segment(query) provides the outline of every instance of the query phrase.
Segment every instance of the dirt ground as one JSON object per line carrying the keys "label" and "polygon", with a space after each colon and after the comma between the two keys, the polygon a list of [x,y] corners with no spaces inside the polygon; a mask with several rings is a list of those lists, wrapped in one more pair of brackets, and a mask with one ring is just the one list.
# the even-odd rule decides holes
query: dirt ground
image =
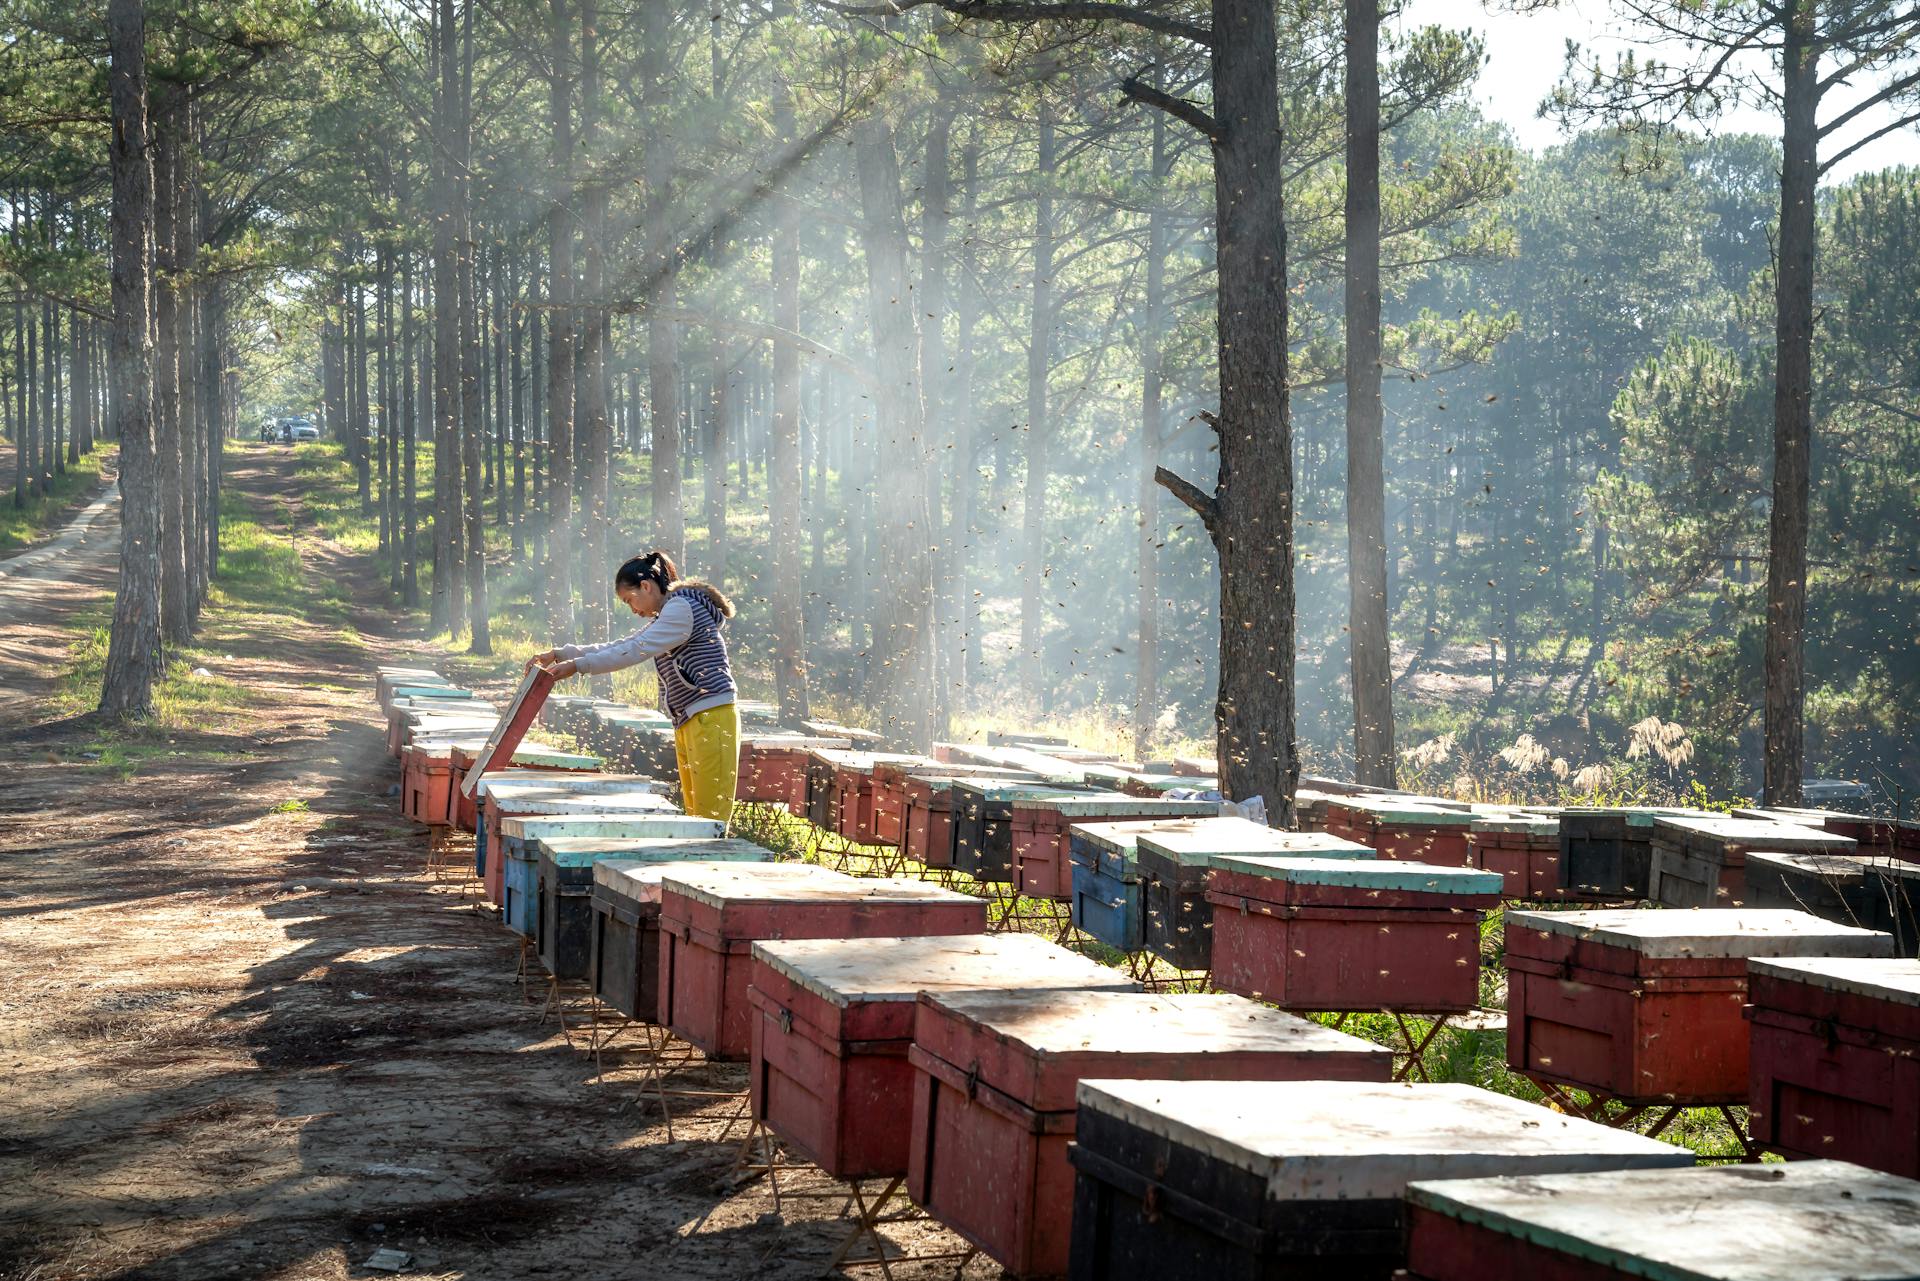
{"label": "dirt ground", "polygon": [[[337,627],[279,615],[208,665],[261,695],[242,732],[185,731],[124,782],[82,756],[99,727],[51,720],[47,706],[81,612],[112,591],[118,531],[109,514],[41,576],[0,573],[0,1137],[0,1278],[334,1278],[375,1275],[361,1265],[380,1246],[410,1253],[413,1275],[474,1278],[579,1277],[799,1278],[819,1275],[845,1230],[838,1196],[774,1206],[766,1180],[732,1175],[740,1130],[722,1138],[728,1101],[677,1113],[673,1143],[630,1072],[601,1077],[515,985],[518,944],[459,883],[425,875],[423,833],[398,817],[370,673],[375,662],[436,658],[387,611],[371,567],[302,528],[297,543],[310,570],[350,585],[359,645]],[[253,450],[236,457],[230,480],[271,526],[292,532],[304,522],[283,455]],[[957,1247],[959,1240],[928,1224],[888,1229],[893,1242],[915,1254]],[[722,1065],[694,1072],[690,1085],[743,1089],[744,1069]],[[833,1191],[819,1174],[781,1174],[781,1187]],[[895,1266],[895,1277],[950,1275],[950,1264]]]}

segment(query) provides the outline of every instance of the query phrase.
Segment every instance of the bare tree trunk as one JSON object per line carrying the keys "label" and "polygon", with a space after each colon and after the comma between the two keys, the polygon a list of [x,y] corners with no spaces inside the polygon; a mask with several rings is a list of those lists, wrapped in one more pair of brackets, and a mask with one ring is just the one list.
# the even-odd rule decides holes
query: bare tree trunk
{"label": "bare tree trunk", "polygon": [[159,504],[161,527],[161,599],[163,632],[169,645],[185,645],[191,637],[185,518],[188,514],[183,505],[184,474],[179,390],[180,302],[177,222],[180,210],[181,129],[178,89],[168,92],[155,112],[154,173],[155,190],[154,223],[156,252],[154,397],[156,449],[159,461]]}
{"label": "bare tree trunk", "polygon": [[971,678],[973,605],[969,590],[978,480],[974,464],[974,393],[976,328],[981,307],[976,277],[979,142],[977,125],[970,132],[962,153],[963,214],[966,228],[961,241],[961,266],[956,292],[956,342],[955,375],[952,383],[953,463],[953,491],[947,523],[947,572],[954,630],[950,645],[951,699],[958,699],[969,686]]}
{"label": "bare tree trunk", "polygon": [[[926,416],[934,431],[960,433],[951,411],[953,382],[945,334],[948,298],[951,179],[950,149],[953,106],[946,100],[936,103],[925,146],[922,200],[922,269],[916,320],[920,327],[920,365],[925,387]],[[954,686],[951,673],[942,669],[950,667],[954,648],[942,641],[958,624],[957,577],[953,571],[952,547],[931,554],[935,564],[934,630],[928,639],[928,667],[925,675],[933,692],[929,741],[949,738],[951,702],[941,694]],[[942,469],[930,463],[925,470],[930,531],[941,529]],[[964,483],[964,475],[955,475],[956,484]]]}
{"label": "bare tree trunk", "polygon": [[510,330],[507,341],[510,352],[510,425],[512,440],[513,477],[510,520],[512,557],[516,563],[524,563],[527,554],[525,530],[526,508],[526,443],[524,345],[526,335],[524,313],[518,304],[522,286],[518,272],[510,274],[503,302],[503,315],[509,317]]}
{"label": "bare tree trunk", "polygon": [[928,463],[916,318],[907,275],[905,229],[897,161],[890,127],[878,122],[864,126],[855,149],[863,213],[862,240],[867,266],[869,309],[876,348],[878,471],[888,479],[875,495],[880,576],[876,634],[880,727],[891,739],[918,748],[932,740],[932,692],[928,678],[932,641],[932,573],[924,476]]}
{"label": "bare tree trunk", "polygon": [[434,409],[435,419],[435,571],[433,591],[433,623],[456,635],[464,628],[465,604],[462,543],[458,527],[462,507],[460,499],[459,290],[456,246],[453,106],[459,84],[452,0],[436,0],[435,13],[438,72],[434,127],[433,224]]}
{"label": "bare tree trunk", "polygon": [[1220,403],[1218,480],[1211,495],[1163,470],[1159,477],[1205,521],[1220,561],[1220,688],[1216,707],[1218,760],[1224,792],[1235,800],[1263,796],[1270,823],[1290,827],[1299,767],[1295,744],[1293,490],[1287,339],[1286,236],[1274,10],[1261,0],[1213,0],[1211,57],[1213,93]]}
{"label": "bare tree trunk", "polygon": [[115,433],[119,440],[122,535],[118,584],[100,705],[102,715],[119,718],[148,716],[152,708],[152,688],[162,666],[159,606],[160,569],[156,463],[151,406],[153,368],[149,265],[154,242],[154,180],[148,148],[144,7],[141,0],[109,0],[112,206],[111,211],[112,292],[111,379]]}
{"label": "bare tree trunk", "polygon": [[548,630],[555,643],[569,641],[574,634],[572,604],[572,498],[574,443],[575,317],[571,307],[575,294],[572,207],[574,203],[572,89],[569,72],[573,65],[571,11],[567,0],[551,0],[549,18],[551,80],[548,86],[551,132],[549,235],[549,296],[554,304],[548,326],[546,421],[547,457],[546,505],[547,593]]}
{"label": "bare tree trunk", "polygon": [[188,630],[196,629],[208,579],[205,557],[205,514],[202,502],[206,454],[200,391],[200,302],[203,291],[197,279],[201,203],[196,170],[197,110],[190,95],[180,100],[179,153],[176,159],[177,197],[175,261],[181,276],[178,310],[179,334],[176,351],[178,366],[174,380],[179,398],[177,422],[182,462],[181,506]]}
{"label": "bare tree trunk", "polygon": [[1041,594],[1046,575],[1046,490],[1051,429],[1048,389],[1053,343],[1052,279],[1055,231],[1050,183],[1054,160],[1054,126],[1049,98],[1041,97],[1035,177],[1036,191],[1027,376],[1026,475],[1023,490],[1023,557],[1020,659],[1023,691],[1031,705],[1044,710],[1051,700],[1051,682],[1044,679],[1043,630],[1045,605]]}
{"label": "bare tree trunk", "polygon": [[1787,21],[1783,54],[1783,143],[1779,244],[1776,277],[1777,328],[1773,482],[1768,566],[1765,656],[1763,804],[1770,806],[1799,805],[1804,771],[1805,632],[1812,419],[1811,408],[1814,256],[1816,239],[1819,77],[1813,0],[1797,0]]}
{"label": "bare tree trunk", "polygon": [[648,319],[648,363],[652,433],[651,500],[655,543],[677,559],[684,554],[685,529],[681,505],[680,416],[678,335],[674,322],[661,313],[675,306],[676,276],[671,244],[671,183],[676,162],[674,140],[665,127],[671,97],[666,78],[669,32],[667,0],[644,0],[641,7],[643,101],[650,123],[643,164],[646,193],[645,223],[654,280]]}
{"label": "bare tree trunk", "polygon": [[1381,342],[1379,143],[1379,0],[1346,0],[1346,189],[1345,366],[1351,679],[1354,715],[1356,781],[1389,788],[1395,781],[1391,646],[1385,540]]}
{"label": "bare tree trunk", "polygon": [[[581,197],[582,239],[581,288],[589,307],[578,315],[579,348],[576,375],[576,430],[584,434],[585,448],[580,452],[581,514],[580,538],[583,636],[591,642],[609,639],[611,618],[608,608],[610,513],[611,430],[608,417],[605,242],[609,196],[603,173],[608,158],[603,155],[601,49],[598,0],[582,0],[580,7],[581,43],[581,143],[590,168]],[[610,694],[610,682],[599,681],[596,687]]]}
{"label": "bare tree trunk", "polygon": [[707,564],[704,571],[714,582],[724,582],[727,562],[726,511],[728,424],[734,397],[732,382],[735,371],[729,367],[724,339],[716,331],[713,335],[713,372],[703,473],[704,515],[708,530]]}
{"label": "bare tree trunk", "polygon": [[416,383],[425,388],[424,365],[416,353],[416,304],[413,279],[413,253],[403,251],[401,284],[402,310],[402,417],[405,432],[403,469],[402,564],[403,571],[402,602],[411,608],[419,604],[418,567],[417,449],[418,431],[418,409],[415,395]]}
{"label": "bare tree trunk", "polygon": [[465,470],[465,518],[467,537],[467,581],[471,638],[470,653],[491,655],[488,579],[486,563],[484,495],[481,479],[485,424],[481,409],[481,365],[480,302],[476,282],[476,245],[473,234],[471,204],[471,162],[473,39],[473,3],[464,6],[464,34],[454,105],[456,116],[457,170],[453,177],[456,227],[460,242],[456,282],[459,294],[461,421]]}
{"label": "bare tree trunk", "polygon": [[[801,499],[806,485],[801,460],[800,414],[801,410],[800,353],[792,343],[779,342],[773,348],[774,407],[771,469],[767,487],[773,538],[771,607],[776,687],[782,723],[795,724],[809,716],[806,652],[805,596],[801,558]],[[793,333],[799,323],[800,246],[797,221],[782,216],[773,229],[771,267],[775,324]],[[775,127],[782,141],[793,141],[795,128],[791,96],[782,80],[775,89]]]}
{"label": "bare tree trunk", "polygon": [[1145,294],[1140,330],[1142,381],[1140,426],[1142,454],[1137,520],[1138,637],[1133,725],[1134,752],[1142,758],[1149,754],[1155,733],[1159,708],[1158,606],[1159,489],[1156,480],[1165,428],[1163,346],[1166,319],[1165,274],[1169,233],[1161,186],[1169,170],[1165,116],[1155,111],[1151,124],[1153,136],[1151,162],[1153,204],[1149,212]]}

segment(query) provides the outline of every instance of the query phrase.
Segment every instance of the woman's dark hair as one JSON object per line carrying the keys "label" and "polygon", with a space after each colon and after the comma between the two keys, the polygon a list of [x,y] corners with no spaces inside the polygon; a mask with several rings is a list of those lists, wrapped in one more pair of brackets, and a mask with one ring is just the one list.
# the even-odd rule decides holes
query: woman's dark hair
{"label": "woman's dark hair", "polygon": [[679,577],[678,569],[665,551],[655,550],[643,555],[634,557],[622,564],[616,572],[614,581],[616,587],[637,588],[642,582],[653,581],[664,594]]}

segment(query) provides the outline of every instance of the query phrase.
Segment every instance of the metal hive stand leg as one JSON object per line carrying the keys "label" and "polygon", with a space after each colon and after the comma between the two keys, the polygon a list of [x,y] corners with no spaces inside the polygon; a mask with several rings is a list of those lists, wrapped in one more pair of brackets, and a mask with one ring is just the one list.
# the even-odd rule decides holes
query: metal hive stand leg
{"label": "metal hive stand leg", "polygon": [[[842,1269],[877,1267],[887,1281],[892,1281],[894,1266],[924,1263],[951,1262],[955,1264],[953,1275],[957,1278],[978,1252],[978,1247],[968,1245],[964,1250],[918,1255],[901,1254],[890,1257],[887,1252],[887,1243],[879,1234],[879,1228],[885,1225],[933,1220],[925,1212],[908,1201],[902,1209],[889,1213],[886,1207],[895,1196],[903,1196],[904,1176],[896,1176],[888,1180],[877,1194],[869,1194],[863,1180],[854,1180],[849,1184],[855,1219],[836,1251],[819,1275],[825,1278]],[[854,1258],[853,1251],[864,1241],[870,1243],[871,1253]]]}

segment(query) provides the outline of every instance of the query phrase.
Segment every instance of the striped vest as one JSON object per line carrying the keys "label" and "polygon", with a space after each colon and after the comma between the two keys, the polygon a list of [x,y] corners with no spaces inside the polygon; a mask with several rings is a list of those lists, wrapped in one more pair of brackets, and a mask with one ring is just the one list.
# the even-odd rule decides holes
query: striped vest
{"label": "striped vest", "polygon": [[726,620],[704,591],[694,588],[680,588],[671,593],[691,606],[693,629],[689,639],[677,648],[654,658],[663,702],[675,727],[687,721],[689,708],[697,702],[723,694],[731,697],[736,691],[723,632]]}

